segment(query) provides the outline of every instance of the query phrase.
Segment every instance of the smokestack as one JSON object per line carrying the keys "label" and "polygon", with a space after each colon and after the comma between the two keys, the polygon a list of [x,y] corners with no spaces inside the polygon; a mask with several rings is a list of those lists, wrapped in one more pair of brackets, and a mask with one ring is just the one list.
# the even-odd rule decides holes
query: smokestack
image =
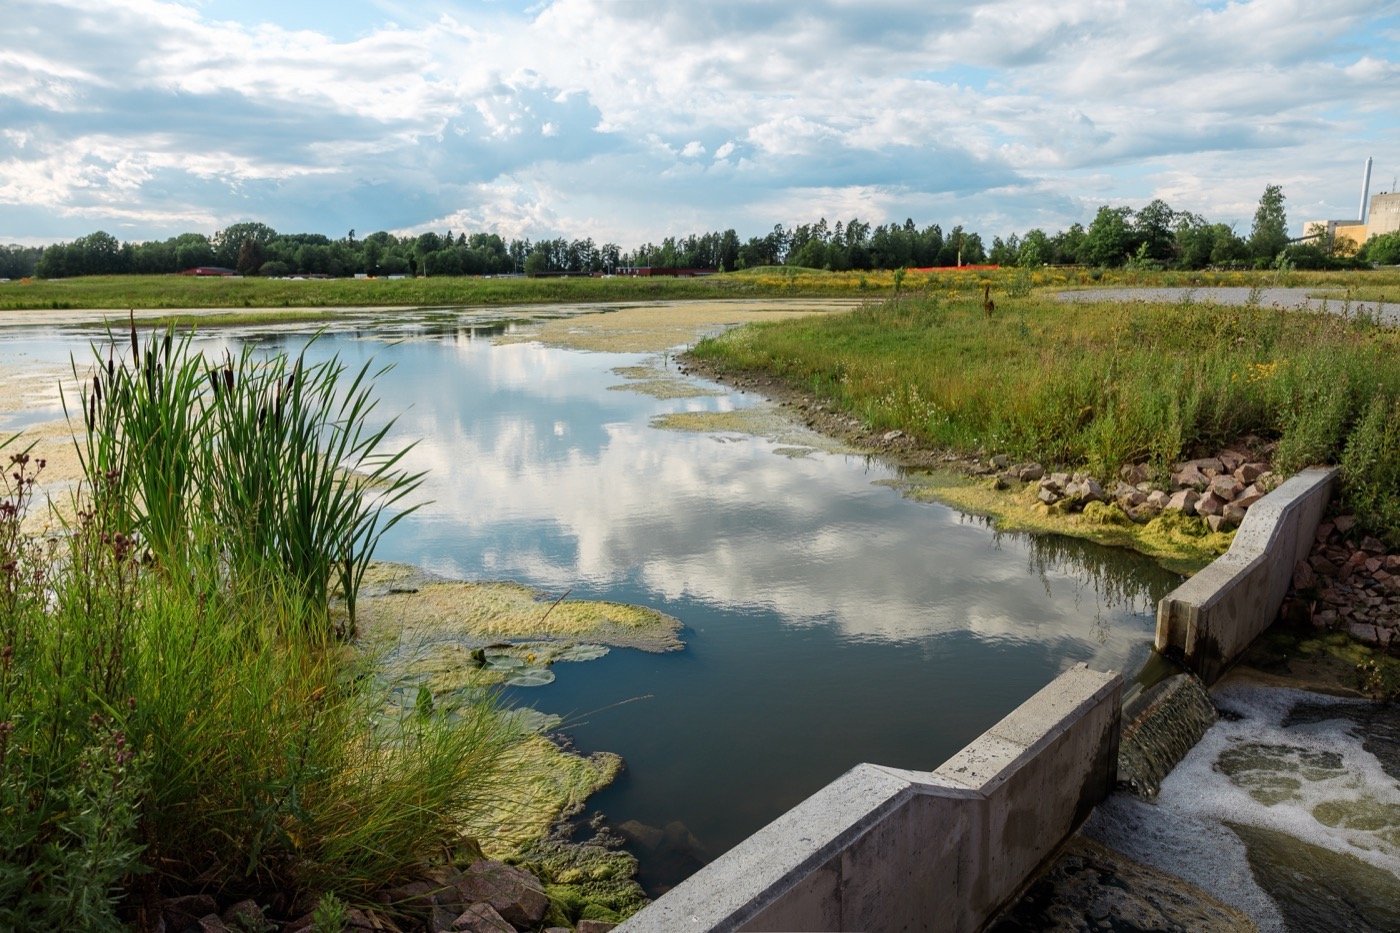
{"label": "smokestack", "polygon": [[1359,223],[1366,224],[1367,216],[1369,188],[1372,169],[1372,158],[1368,157],[1365,164],[1361,194],[1361,201],[1359,211]]}

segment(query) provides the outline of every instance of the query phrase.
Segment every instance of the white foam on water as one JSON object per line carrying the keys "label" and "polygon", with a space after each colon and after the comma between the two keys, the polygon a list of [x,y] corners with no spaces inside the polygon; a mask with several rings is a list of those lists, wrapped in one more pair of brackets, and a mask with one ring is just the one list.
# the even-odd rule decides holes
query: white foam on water
{"label": "white foam on water", "polygon": [[[1400,783],[1386,773],[1377,758],[1364,749],[1356,724],[1344,715],[1361,702],[1329,698],[1296,690],[1230,685],[1215,691],[1213,701],[1230,717],[1215,724],[1163,783],[1155,805],[1119,793],[1099,809],[1085,828],[1089,834],[1133,858],[1179,876],[1249,914],[1262,930],[1284,929],[1280,911],[1251,875],[1243,843],[1225,824],[1243,824],[1280,832],[1316,846],[1355,857],[1400,878]],[[1284,726],[1289,713],[1300,704],[1337,708],[1338,718]]]}

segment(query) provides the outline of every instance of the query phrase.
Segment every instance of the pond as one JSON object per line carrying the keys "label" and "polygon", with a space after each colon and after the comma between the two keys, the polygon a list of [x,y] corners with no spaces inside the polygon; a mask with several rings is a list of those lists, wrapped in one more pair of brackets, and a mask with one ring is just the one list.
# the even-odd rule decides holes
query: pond
{"label": "pond", "polygon": [[[588,802],[631,840],[650,893],[666,889],[853,765],[863,761],[931,769],[1076,661],[1134,673],[1149,655],[1156,601],[1180,580],[1143,557],[1063,538],[997,533],[982,519],[901,496],[897,469],[862,455],[733,431],[681,431],[655,426],[657,417],[680,412],[730,412],[768,404],[761,399],[691,379],[684,398],[640,391],[674,365],[667,355],[578,351],[494,340],[516,326],[477,315],[470,319],[398,317],[392,326],[345,326],[322,335],[312,354],[393,365],[376,383],[383,414],[398,413],[394,439],[416,442],[408,466],[429,471],[422,495],[431,501],[385,537],[377,556],[461,579],[519,581],[554,595],[638,603],[681,620],[685,650],[662,655],[620,649],[590,663],[557,665],[554,684],[510,690],[507,700],[557,714],[580,751],[617,751],[627,762],[621,778]],[[61,361],[86,338],[76,333],[0,336],[0,360],[17,349]],[[257,338],[270,347],[300,348],[310,328],[302,326]],[[231,332],[210,341],[210,349],[236,348],[241,338]]]}

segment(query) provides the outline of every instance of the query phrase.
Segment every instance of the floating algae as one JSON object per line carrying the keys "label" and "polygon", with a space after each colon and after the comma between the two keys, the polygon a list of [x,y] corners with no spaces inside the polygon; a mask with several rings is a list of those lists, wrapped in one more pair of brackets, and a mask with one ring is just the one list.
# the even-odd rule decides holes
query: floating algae
{"label": "floating algae", "polygon": [[647,607],[604,601],[582,600],[551,601],[534,589],[515,583],[473,583],[449,580],[401,565],[379,563],[369,568],[357,608],[357,623],[366,641],[445,641],[471,648],[484,647],[502,639],[576,643],[584,642],[654,651],[679,650],[679,620]]}
{"label": "floating algae", "polygon": [[997,489],[993,481],[940,470],[910,470],[895,480],[882,481],[916,501],[937,501],[967,512],[990,517],[999,531],[1062,534],[1089,540],[1108,546],[1125,547],[1156,559],[1165,569],[1190,574],[1204,567],[1227,550],[1234,533],[1209,532],[1202,520],[1167,511],[1141,526],[1128,521],[1107,520],[1104,509],[1094,508],[1082,513],[1059,512],[1038,502],[1035,482],[1007,491]]}
{"label": "floating algae", "polygon": [[855,449],[836,439],[813,431],[795,422],[775,407],[768,405],[720,411],[693,411],[669,413],[656,416],[651,422],[652,427],[667,430],[718,434],[731,433],[764,438],[779,446],[774,451],[789,457],[796,456],[799,450],[804,454],[816,451],[840,454],[860,453]]}

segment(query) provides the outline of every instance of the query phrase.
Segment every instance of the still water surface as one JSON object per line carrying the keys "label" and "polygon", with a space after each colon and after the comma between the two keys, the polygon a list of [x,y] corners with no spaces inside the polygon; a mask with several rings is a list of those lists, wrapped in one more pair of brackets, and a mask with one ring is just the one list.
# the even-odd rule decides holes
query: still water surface
{"label": "still water surface", "polygon": [[[644,604],[681,619],[685,651],[659,655],[621,649],[590,663],[557,665],[553,685],[511,690],[509,700],[561,715],[579,749],[617,751],[627,762],[621,779],[588,802],[615,826],[669,828],[665,845],[641,849],[643,881],[654,893],[674,883],[857,762],[868,761],[931,769],[1073,663],[1136,672],[1150,650],[1153,605],[1180,579],[1135,555],[1061,538],[995,533],[985,522],[939,505],[912,502],[881,482],[899,479],[896,469],[866,457],[815,452],[796,459],[775,454],[776,442],[746,435],[687,433],[652,427],[653,417],[676,411],[723,411],[763,402],[719,388],[709,398],[659,399],[631,390],[614,368],[663,363],[644,354],[583,352],[489,339],[509,325],[399,322],[395,327],[326,333],[311,354],[394,365],[377,383],[382,412],[399,414],[394,438],[417,441],[408,466],[429,471],[423,494],[432,501],[385,537],[378,556],[469,580],[515,580],[557,594]],[[259,338],[269,347],[301,348],[305,330]],[[237,348],[239,337],[228,335],[209,341],[209,349]],[[81,336],[59,335],[53,346],[82,347]],[[12,338],[4,338],[0,354],[15,352]]]}

